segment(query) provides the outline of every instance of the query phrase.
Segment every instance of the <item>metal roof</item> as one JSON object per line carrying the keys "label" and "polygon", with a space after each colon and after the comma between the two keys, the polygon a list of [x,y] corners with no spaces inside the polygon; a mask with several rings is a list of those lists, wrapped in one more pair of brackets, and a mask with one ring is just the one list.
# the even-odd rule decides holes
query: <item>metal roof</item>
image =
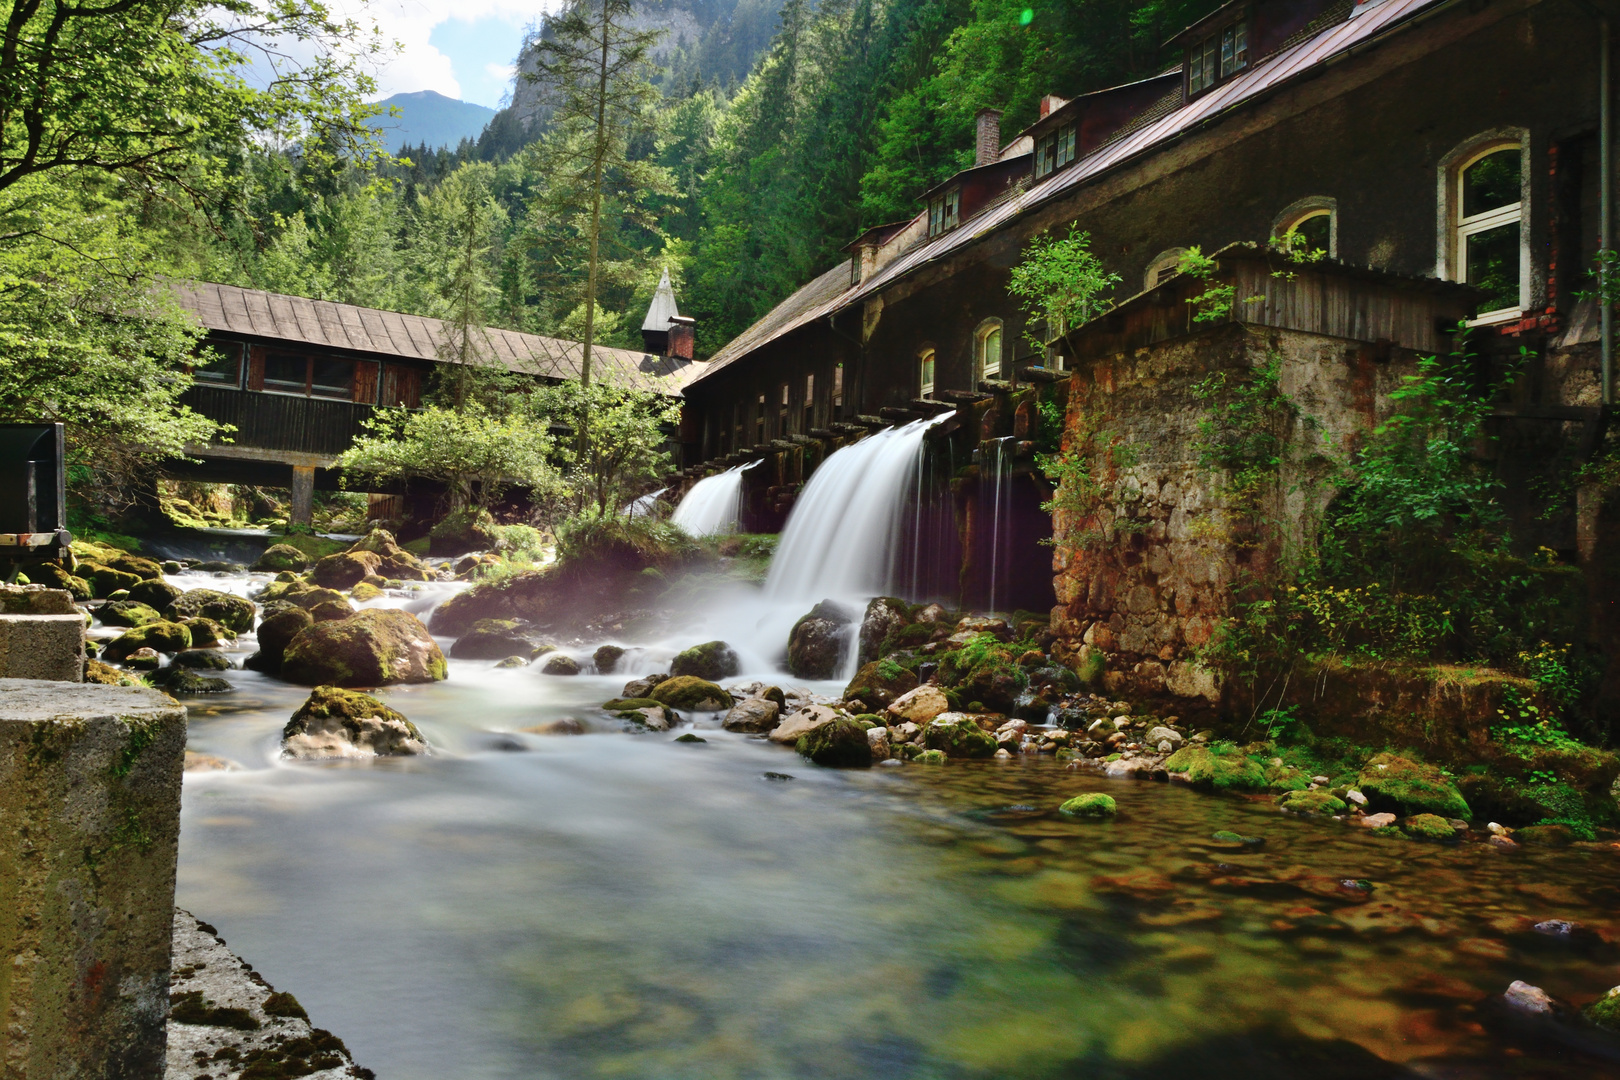
{"label": "metal roof", "polygon": [[[172,286],[178,301],[208,330],[379,356],[442,363],[441,346],[448,336],[448,325],[439,319],[215,283],[185,282]],[[485,354],[509,370],[555,380],[578,379],[584,346],[576,342],[491,327],[481,330]],[[674,396],[704,371],[708,365],[595,344],[591,352],[597,379]]]}
{"label": "metal roof", "polygon": [[680,316],[667,268],[665,266],[641,328],[644,331],[662,332],[668,330],[672,319]]}
{"label": "metal roof", "polygon": [[963,224],[900,255],[864,282],[844,289],[818,303],[805,304],[803,294],[843,273],[847,282],[848,267],[836,267],[805,286],[716,354],[698,380],[739,359],[743,354],[884,289],[908,273],[978,241],[1025,213],[1064,194],[1224,113],[1262,95],[1361,44],[1424,9],[1438,6],[1450,0],[1384,0],[1357,4],[1356,16],[1271,55],[1247,71],[1127,136],[1111,142]]}

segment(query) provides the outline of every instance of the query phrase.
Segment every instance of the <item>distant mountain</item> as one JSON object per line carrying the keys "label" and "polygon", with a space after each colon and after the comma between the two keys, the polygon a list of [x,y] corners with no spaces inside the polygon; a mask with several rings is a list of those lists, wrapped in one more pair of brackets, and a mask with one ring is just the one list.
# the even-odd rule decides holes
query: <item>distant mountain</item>
{"label": "distant mountain", "polygon": [[[372,124],[381,134],[385,147],[392,151],[404,145],[455,148],[463,138],[477,140],[484,128],[496,114],[496,110],[485,106],[449,98],[433,91],[394,94],[378,103],[385,107],[385,113],[373,119]],[[390,106],[397,107],[400,116],[388,116],[386,110]]]}

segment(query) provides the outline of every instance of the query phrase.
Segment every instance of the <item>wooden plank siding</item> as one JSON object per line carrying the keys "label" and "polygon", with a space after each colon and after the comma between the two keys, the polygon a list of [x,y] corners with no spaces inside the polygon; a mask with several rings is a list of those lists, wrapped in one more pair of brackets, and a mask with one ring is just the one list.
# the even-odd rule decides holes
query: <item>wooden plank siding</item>
{"label": "wooden plank siding", "polygon": [[230,437],[235,447],[327,455],[336,455],[347,449],[362,431],[361,423],[375,412],[373,405],[292,395],[244,392],[232,388],[193,385],[181,396],[181,403],[219,422],[235,426],[236,430]]}

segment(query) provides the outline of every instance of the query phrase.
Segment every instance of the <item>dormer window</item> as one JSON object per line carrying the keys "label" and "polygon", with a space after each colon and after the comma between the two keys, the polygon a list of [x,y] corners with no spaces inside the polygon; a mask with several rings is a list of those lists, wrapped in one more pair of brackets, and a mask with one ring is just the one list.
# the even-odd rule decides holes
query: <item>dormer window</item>
{"label": "dormer window", "polygon": [[1042,178],[1073,161],[1076,156],[1076,125],[1068,124],[1042,137],[1036,144],[1035,157],[1035,175],[1037,179]]}
{"label": "dormer window", "polygon": [[960,200],[960,189],[953,189],[930,199],[929,205],[929,221],[928,236],[933,237],[956,227],[959,222]]}
{"label": "dormer window", "polygon": [[1248,65],[1248,40],[1247,19],[1236,22],[1193,43],[1188,50],[1186,62],[1188,96],[1192,97],[1245,70]]}

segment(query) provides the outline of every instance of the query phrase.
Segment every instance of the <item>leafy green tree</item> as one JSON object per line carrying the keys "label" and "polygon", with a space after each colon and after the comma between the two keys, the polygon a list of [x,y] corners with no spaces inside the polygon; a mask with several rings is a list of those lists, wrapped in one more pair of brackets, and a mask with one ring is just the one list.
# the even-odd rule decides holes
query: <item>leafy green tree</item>
{"label": "leafy green tree", "polygon": [[1107,272],[1090,247],[1090,235],[1072,224],[1066,236],[1045,234],[1034,237],[1024,249],[1022,261],[1011,270],[1009,292],[1024,299],[1027,313],[1025,336],[1037,353],[1043,354],[1049,341],[1108,309],[1108,293],[1122,280],[1118,274]]}
{"label": "leafy green tree", "polygon": [[527,401],[533,426],[542,427],[550,423],[564,424],[581,415],[590,415],[592,423],[573,447],[562,451],[572,491],[570,505],[576,513],[610,516],[646,489],[647,484],[672,470],[671,427],[679,420],[680,402],[651,393],[599,381],[588,385],[571,381],[538,389]]}

